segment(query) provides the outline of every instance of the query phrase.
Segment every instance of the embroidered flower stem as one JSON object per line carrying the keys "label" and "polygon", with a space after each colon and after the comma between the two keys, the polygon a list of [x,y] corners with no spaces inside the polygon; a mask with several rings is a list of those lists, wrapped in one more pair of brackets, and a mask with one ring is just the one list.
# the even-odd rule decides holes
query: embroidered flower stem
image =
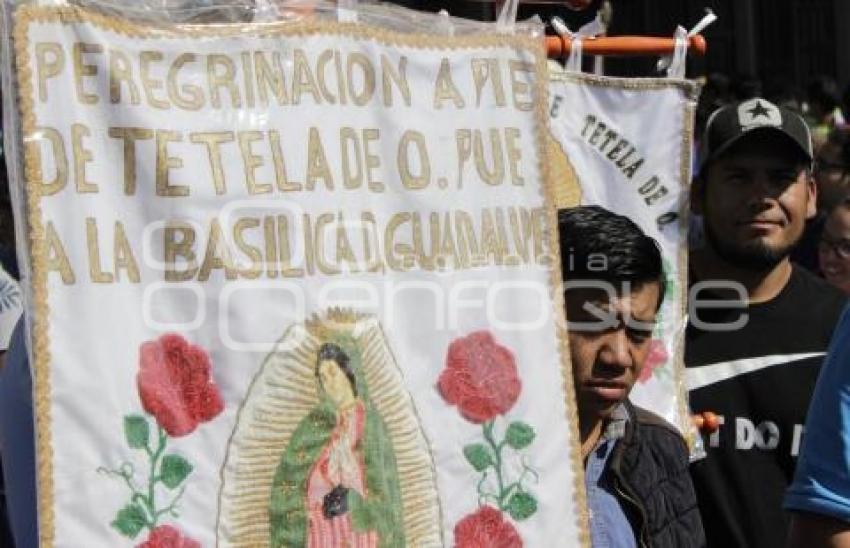
{"label": "embroidered flower stem", "polygon": [[[467,445],[463,450],[468,462],[482,475],[476,486],[479,496],[479,504],[494,503],[500,511],[507,512],[516,520],[527,519],[537,511],[537,502],[534,496],[526,490],[525,484],[530,474],[536,482],[539,476],[529,465],[524,455],[519,454],[522,471],[515,481],[509,482],[504,467],[506,456],[504,450],[506,445],[518,453],[528,447],[532,442],[535,436],[534,430],[527,424],[521,421],[513,421],[508,426],[503,437],[500,441],[495,432],[495,419],[482,423],[484,443],[475,443]],[[495,474],[495,494],[487,488],[488,472],[492,468]]]}
{"label": "embroidered flower stem", "polygon": [[505,510],[504,505],[505,493],[504,482],[502,472],[502,450],[504,441],[497,444],[493,436],[494,420],[484,422],[483,429],[484,438],[490,446],[493,452],[494,458],[493,468],[495,470],[498,488],[498,495],[497,499],[500,510]]}
{"label": "embroidered flower stem", "polygon": [[170,504],[162,509],[156,512],[154,520],[156,522],[162,516],[168,513],[175,517],[179,515],[176,510],[176,506],[182,497],[185,491],[185,486],[183,486],[178,493],[172,500]]}
{"label": "embroidered flower stem", "polygon": [[[124,481],[131,493],[131,502],[137,505],[141,503],[142,507],[147,509],[148,505],[148,497],[140,491],[136,487],[132,480],[134,473],[134,469],[131,463],[124,462],[118,470],[103,467],[99,467],[97,471],[111,476],[115,476],[120,478]],[[153,525],[147,514],[140,514],[144,519],[143,527],[147,527],[148,529],[152,529]]]}
{"label": "embroidered flower stem", "polygon": [[[162,427],[158,426],[158,445],[156,451],[152,451],[146,444],[145,449],[150,461],[150,472],[148,484],[147,509],[152,519],[152,526],[156,525],[158,514],[156,510],[155,499],[155,487],[159,479],[156,474],[158,462],[165,448],[167,441],[166,435]],[[149,529],[154,528],[149,525]]]}
{"label": "embroidered flower stem", "polygon": [[[124,418],[125,437],[130,448],[143,451],[148,459],[148,473],[145,488],[138,488],[134,480],[135,469],[131,463],[125,462],[116,470],[105,468],[98,469],[112,476],[121,478],[130,490],[131,496],[127,505],[119,511],[111,526],[127,537],[134,538],[145,528],[153,533],[158,527],[160,519],[166,515],[177,516],[177,506],[185,490],[185,485],[181,485],[192,470],[192,466],[181,456],[166,453],[169,437],[167,431],[158,424],[155,439],[151,440],[149,420],[139,415],[129,415]],[[160,487],[171,490],[179,489],[168,505],[160,509],[157,503],[157,491]]]}

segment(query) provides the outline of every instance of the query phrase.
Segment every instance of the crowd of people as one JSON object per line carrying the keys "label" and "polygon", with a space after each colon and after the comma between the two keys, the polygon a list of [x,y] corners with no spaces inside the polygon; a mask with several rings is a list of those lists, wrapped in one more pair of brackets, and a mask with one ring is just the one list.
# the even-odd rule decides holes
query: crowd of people
{"label": "crowd of people", "polygon": [[[786,89],[763,90],[757,80],[708,77],[697,117],[699,148],[691,198],[694,217],[702,228],[690,254],[690,284],[709,282],[699,297],[716,303],[690,318],[686,333],[685,378],[693,413],[714,412],[718,428],[702,433],[706,456],[690,463],[688,445],[675,427],[629,402],[628,395],[646,360],[654,322],[665,295],[665,278],[659,246],[632,221],[598,207],[579,207],[559,212],[560,245],[572,258],[562,265],[565,279],[609,282],[618,290],[614,293],[578,287],[565,294],[592,542],[594,546],[716,547],[850,546],[850,312],[843,312],[850,289],[850,127],[846,124],[850,93],[840,96],[833,81],[822,77],[812,82],[804,102]],[[8,191],[0,194],[0,261],[0,355],[11,350],[0,365],[0,453],[7,476],[16,486],[8,492],[11,527],[0,514],[0,545],[25,547],[35,546],[36,528],[29,368],[20,317],[23,304],[16,277]],[[605,310],[619,321],[600,330],[588,319],[588,303]],[[608,267],[604,272],[584,268],[593,254],[605,254]]]}
{"label": "crowd of people", "polygon": [[[567,308],[593,546],[676,546],[759,547],[850,546],[850,372],[850,309],[846,309],[850,260],[850,202],[846,132],[832,103],[808,110],[822,115],[808,121],[796,110],[757,96],[719,101],[710,89],[705,98],[714,108],[702,121],[697,168],[691,191],[691,207],[702,237],[693,243],[689,263],[690,286],[704,286],[697,298],[713,303],[705,309],[693,308],[686,331],[685,375],[691,409],[705,424],[706,411],[716,418],[712,429],[703,433],[706,456],[689,463],[683,448],[655,417],[629,403],[627,395],[646,360],[649,337],[634,325],[652,325],[664,294],[658,252],[630,220],[593,207],[561,213],[561,244],[612,257],[610,272],[592,277],[607,282],[629,282],[630,292],[608,295],[567,292]],[[581,310],[604,308],[621,320],[617,326],[590,330]],[[590,273],[572,272],[564,265],[565,278],[582,279]],[[811,258],[805,267],[791,257]]]}

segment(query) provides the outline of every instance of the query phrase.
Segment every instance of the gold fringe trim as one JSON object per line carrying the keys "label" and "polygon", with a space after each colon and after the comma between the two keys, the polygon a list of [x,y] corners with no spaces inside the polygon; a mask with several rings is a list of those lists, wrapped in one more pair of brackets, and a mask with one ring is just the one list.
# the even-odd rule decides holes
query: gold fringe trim
{"label": "gold fringe trim", "polygon": [[52,430],[51,409],[51,388],[49,330],[49,314],[46,263],[45,232],[42,218],[40,188],[35,182],[40,178],[40,167],[37,154],[27,137],[35,133],[37,126],[34,103],[33,74],[30,64],[28,31],[30,23],[36,20],[29,10],[19,8],[16,12],[14,31],[15,64],[17,71],[20,114],[24,147],[24,171],[32,267],[33,307],[31,352],[33,359],[37,499],[40,547],[51,548],[54,542],[55,525]]}
{"label": "gold fringe trim", "polygon": [[[567,421],[572,443],[567,449],[573,476],[573,502],[575,506],[575,524],[579,534],[579,541],[585,548],[590,548],[591,544],[584,475],[583,460],[581,456],[577,408],[574,389],[566,324],[557,218],[558,182],[549,161],[552,157],[550,143],[552,137],[549,128],[548,95],[549,86],[547,58],[541,44],[537,52],[536,74],[541,96],[536,99],[536,110],[538,163],[542,180],[541,191],[546,212],[544,216],[546,225],[545,233],[548,237],[546,242],[550,260],[549,269],[550,294],[553,307],[553,320],[557,338],[558,359],[561,369]],[[567,165],[575,176],[568,159],[563,153],[566,164],[560,163],[562,168]]]}
{"label": "gold fringe trim", "polygon": [[[681,88],[685,99],[683,107],[683,124],[681,140],[680,175],[679,185],[683,193],[690,193],[693,139],[696,107],[701,87],[697,82],[690,82],[691,86],[687,88]],[[683,433],[690,449],[694,448],[698,434],[695,430],[691,420],[687,389],[684,380],[685,327],[682,325],[681,332],[677,334],[677,342],[674,354],[674,380],[679,399],[679,428]],[[681,318],[687,318],[687,298],[689,286],[689,251],[687,239],[679,249],[678,259],[679,279],[680,284],[678,297],[681,303]],[[688,224],[690,199],[682,200],[682,209],[679,213],[679,230],[687,235],[690,228]]]}
{"label": "gold fringe trim", "polygon": [[589,73],[583,73],[560,71],[549,71],[549,80],[554,81],[580,83],[597,87],[612,88],[630,90],[654,90],[667,89],[672,87],[680,89],[688,99],[694,101],[698,99],[700,86],[695,82],[688,80],[683,80],[664,78],[624,78],[608,76],[601,76]]}

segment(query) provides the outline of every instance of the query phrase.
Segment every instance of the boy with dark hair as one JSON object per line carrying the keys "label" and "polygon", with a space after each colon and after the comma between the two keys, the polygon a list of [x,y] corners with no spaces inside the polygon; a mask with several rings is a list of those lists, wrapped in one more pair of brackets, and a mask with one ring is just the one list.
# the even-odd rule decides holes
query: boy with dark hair
{"label": "boy with dark hair", "polygon": [[595,206],[559,211],[559,230],[571,359],[578,407],[580,435],[591,524],[593,546],[699,547],[704,545],[704,535],[688,470],[688,450],[680,434],[661,418],[630,403],[628,395],[646,360],[656,316],[664,295],[664,276],[658,244],[629,219]]}

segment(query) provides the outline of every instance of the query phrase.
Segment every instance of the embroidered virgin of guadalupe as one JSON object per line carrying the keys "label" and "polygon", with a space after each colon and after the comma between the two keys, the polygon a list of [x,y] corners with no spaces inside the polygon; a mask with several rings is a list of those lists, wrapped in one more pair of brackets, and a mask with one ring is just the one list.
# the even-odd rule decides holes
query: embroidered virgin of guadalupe
{"label": "embroidered virgin of guadalupe", "polygon": [[272,487],[270,512],[271,547],[305,545],[309,548],[332,548],[343,546],[358,548],[403,547],[405,543],[401,520],[401,502],[395,456],[384,421],[369,401],[368,390],[359,372],[359,354],[354,345],[348,345],[348,351],[335,342],[324,342],[317,353],[315,371],[321,401],[300,423],[280,460]]}
{"label": "embroidered virgin of guadalupe", "polygon": [[219,502],[218,539],[220,545],[236,548],[264,546],[325,548],[352,547],[372,548],[441,546],[445,544],[432,452],[402,374],[393,356],[391,343],[375,317],[333,309],[302,323],[291,324],[258,370],[240,410],[229,445],[227,461],[222,470],[223,485]]}

